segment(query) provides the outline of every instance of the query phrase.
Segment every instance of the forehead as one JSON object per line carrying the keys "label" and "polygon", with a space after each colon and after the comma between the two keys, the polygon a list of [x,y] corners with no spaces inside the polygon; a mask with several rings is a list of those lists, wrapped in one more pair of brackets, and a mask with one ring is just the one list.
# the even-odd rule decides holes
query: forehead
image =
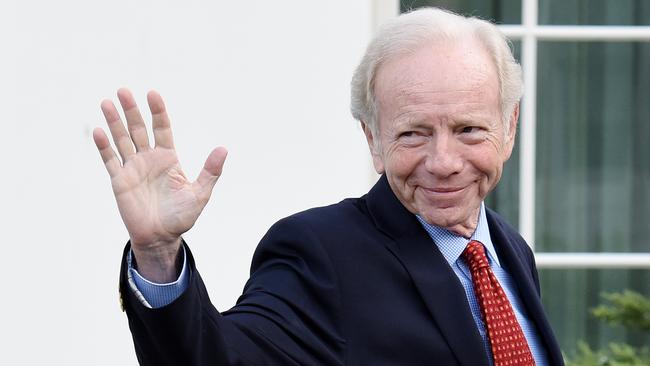
{"label": "forehead", "polygon": [[491,113],[500,110],[498,81],[495,66],[490,56],[481,44],[472,37],[456,41],[440,42],[433,44],[424,44],[413,51],[395,57],[380,66],[375,79],[375,90],[380,116],[391,118],[398,114],[414,110],[421,110],[435,113],[474,112]]}

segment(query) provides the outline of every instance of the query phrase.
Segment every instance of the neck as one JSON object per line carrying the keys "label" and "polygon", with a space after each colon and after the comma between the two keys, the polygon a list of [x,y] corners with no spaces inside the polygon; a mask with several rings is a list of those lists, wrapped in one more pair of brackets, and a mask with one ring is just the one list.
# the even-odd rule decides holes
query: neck
{"label": "neck", "polygon": [[476,230],[478,223],[480,212],[481,206],[479,206],[471,216],[470,214],[466,221],[449,227],[445,227],[445,229],[459,236],[469,239],[473,234]]}

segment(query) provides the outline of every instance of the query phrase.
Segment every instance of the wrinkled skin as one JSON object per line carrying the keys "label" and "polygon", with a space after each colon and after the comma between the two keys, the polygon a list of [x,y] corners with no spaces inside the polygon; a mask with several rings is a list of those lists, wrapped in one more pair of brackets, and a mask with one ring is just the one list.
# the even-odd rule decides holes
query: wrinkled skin
{"label": "wrinkled skin", "polygon": [[371,151],[375,168],[378,173],[385,173],[391,188],[403,205],[411,212],[422,216],[428,223],[445,228],[461,236],[470,237],[476,228],[480,204],[501,178],[503,163],[510,157],[514,142],[518,112],[518,105],[507,122],[509,126],[507,133],[501,115],[499,87],[495,66],[487,53],[474,38],[466,38],[459,41],[424,45],[414,52],[393,58],[380,66],[375,81],[375,91],[377,103],[378,127],[374,129],[362,122]]}

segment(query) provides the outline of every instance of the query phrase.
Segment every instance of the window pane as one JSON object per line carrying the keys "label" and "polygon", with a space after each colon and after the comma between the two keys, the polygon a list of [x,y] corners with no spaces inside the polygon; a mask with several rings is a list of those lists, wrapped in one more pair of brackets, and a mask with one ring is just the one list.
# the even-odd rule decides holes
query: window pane
{"label": "window pane", "polygon": [[538,251],[650,252],[650,119],[650,43],[558,42],[540,42],[538,52],[537,137],[536,226],[536,247]]}
{"label": "window pane", "polygon": [[650,332],[644,332],[626,329],[619,326],[610,326],[594,318],[591,314],[591,309],[605,303],[601,296],[602,292],[621,292],[627,289],[646,295],[650,294],[650,270],[609,269],[605,270],[595,269],[540,269],[539,274],[544,306],[555,334],[563,351],[569,356],[574,356],[577,342],[581,340],[588,342],[592,348],[599,348],[604,347],[611,342],[623,342],[636,346],[650,345]]}
{"label": "window pane", "polygon": [[[485,201],[486,205],[499,213],[514,227],[518,227],[519,203],[519,176],[520,172],[519,165],[519,137],[517,137],[513,151],[511,156],[504,166],[503,173],[500,181],[494,191],[489,194]],[[520,62],[521,41],[512,41],[514,57]]]}
{"label": "window pane", "polygon": [[445,8],[461,14],[477,16],[481,18],[495,21],[500,24],[521,24],[521,0],[402,0],[400,3],[400,11],[405,12],[409,10],[425,6],[433,6]]}
{"label": "window pane", "polygon": [[539,0],[539,23],[547,25],[646,25],[650,24],[650,1],[646,0]]}

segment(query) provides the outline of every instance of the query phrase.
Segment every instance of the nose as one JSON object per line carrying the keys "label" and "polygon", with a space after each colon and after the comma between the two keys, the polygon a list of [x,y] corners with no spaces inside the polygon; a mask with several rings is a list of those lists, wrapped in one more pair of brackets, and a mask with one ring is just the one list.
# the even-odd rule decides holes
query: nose
{"label": "nose", "polygon": [[444,134],[440,134],[433,138],[429,143],[425,165],[425,170],[435,176],[441,178],[446,178],[455,174],[458,174],[462,170],[463,162],[459,148],[450,137]]}

